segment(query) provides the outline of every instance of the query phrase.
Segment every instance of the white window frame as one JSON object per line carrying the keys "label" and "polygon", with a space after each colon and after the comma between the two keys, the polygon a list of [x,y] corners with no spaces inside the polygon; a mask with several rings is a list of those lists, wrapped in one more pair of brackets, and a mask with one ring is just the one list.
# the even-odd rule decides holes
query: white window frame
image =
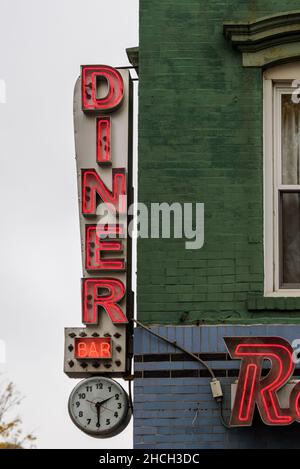
{"label": "white window frame", "polygon": [[279,266],[280,260],[279,255],[279,199],[278,195],[280,190],[290,191],[295,190],[300,190],[300,185],[282,185],[281,180],[282,167],[281,160],[281,94],[293,93],[291,92],[298,88],[292,87],[293,80],[300,80],[300,62],[292,63],[276,66],[265,71],[263,76],[264,82],[263,90],[264,96],[264,163],[263,167],[264,177],[264,288],[265,296],[284,297],[300,297],[300,289],[286,289],[280,288],[279,281]]}

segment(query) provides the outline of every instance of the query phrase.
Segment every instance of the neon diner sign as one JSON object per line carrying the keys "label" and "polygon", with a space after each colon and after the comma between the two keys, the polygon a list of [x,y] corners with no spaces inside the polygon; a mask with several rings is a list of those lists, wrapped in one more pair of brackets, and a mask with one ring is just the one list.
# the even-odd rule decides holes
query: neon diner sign
{"label": "neon diner sign", "polygon": [[128,223],[127,208],[133,199],[132,178],[132,84],[129,71],[125,69],[118,69],[105,65],[89,65],[81,67],[81,75],[76,83],[74,93],[74,123],[79,206],[83,272],[82,285],[82,322],[86,327],[65,329],[65,355],[64,370],[71,377],[83,377],[93,374],[106,373],[110,375],[124,376],[130,369],[131,341],[131,331],[128,320],[132,317],[133,294],[131,290],[131,239],[126,236]]}

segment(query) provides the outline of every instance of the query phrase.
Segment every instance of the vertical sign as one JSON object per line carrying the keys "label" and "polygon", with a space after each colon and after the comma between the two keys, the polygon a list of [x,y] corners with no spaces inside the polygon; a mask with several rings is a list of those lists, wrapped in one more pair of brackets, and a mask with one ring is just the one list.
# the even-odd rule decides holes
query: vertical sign
{"label": "vertical sign", "polygon": [[83,274],[81,289],[82,295],[82,322],[86,327],[65,328],[65,349],[64,372],[71,377],[84,377],[94,374],[104,374],[122,376],[130,372],[131,345],[132,329],[128,322],[133,316],[133,297],[131,287],[131,238],[127,236],[128,219],[127,208],[133,199],[132,178],[132,82],[128,70],[114,68],[104,65],[81,66],[81,76],[76,82],[74,94],[74,123],[82,256]]}

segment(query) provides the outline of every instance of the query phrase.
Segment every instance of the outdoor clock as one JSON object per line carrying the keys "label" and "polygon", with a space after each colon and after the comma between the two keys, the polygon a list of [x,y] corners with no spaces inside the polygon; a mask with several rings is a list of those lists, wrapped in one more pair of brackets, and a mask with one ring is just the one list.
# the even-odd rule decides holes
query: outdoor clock
{"label": "outdoor clock", "polygon": [[78,383],[71,393],[68,406],[71,419],[78,428],[92,436],[101,438],[105,438],[113,436],[119,433],[126,427],[130,420],[131,416],[131,410],[128,395],[120,384],[114,380],[106,377],[97,376],[85,379]]}

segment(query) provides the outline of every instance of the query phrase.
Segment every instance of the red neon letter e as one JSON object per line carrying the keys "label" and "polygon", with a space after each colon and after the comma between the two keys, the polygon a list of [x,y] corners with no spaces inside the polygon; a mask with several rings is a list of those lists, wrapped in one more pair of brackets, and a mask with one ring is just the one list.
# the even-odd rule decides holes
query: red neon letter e
{"label": "red neon letter e", "polygon": [[110,271],[125,270],[125,260],[120,258],[114,258],[102,259],[103,252],[116,252],[120,253],[123,251],[123,247],[122,240],[100,239],[98,235],[100,231],[96,225],[88,225],[86,228],[85,257],[86,261],[86,270],[91,271],[112,270]]}

